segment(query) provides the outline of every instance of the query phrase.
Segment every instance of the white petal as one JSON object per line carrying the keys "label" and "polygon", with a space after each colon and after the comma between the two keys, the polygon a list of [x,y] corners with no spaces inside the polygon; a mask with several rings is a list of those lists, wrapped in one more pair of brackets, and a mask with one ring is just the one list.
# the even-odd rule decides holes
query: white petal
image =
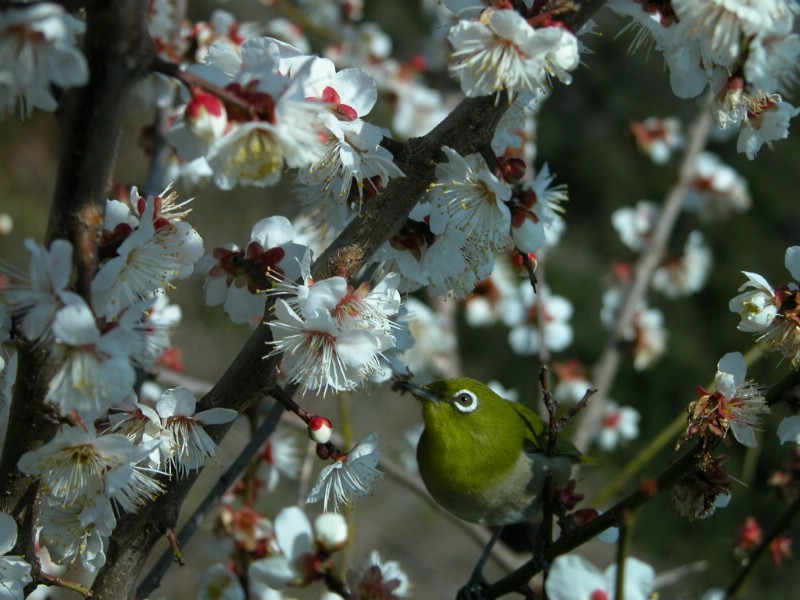
{"label": "white petal", "polygon": [[800,443],[800,415],[783,418],[777,429],[777,434],[782,443],[791,442]]}
{"label": "white petal", "polygon": [[746,363],[742,354],[738,352],[732,352],[724,355],[718,363],[717,367],[720,372],[729,374],[733,376],[733,381],[736,386],[740,385],[744,382],[747,368]]}
{"label": "white petal", "polygon": [[9,553],[16,543],[17,535],[17,526],[13,517],[6,513],[0,511],[0,556]]}
{"label": "white petal", "polygon": [[286,557],[292,560],[311,552],[313,545],[313,536],[311,524],[303,511],[295,506],[283,508],[275,519],[274,528],[278,545]]}
{"label": "white petal", "polygon": [[230,409],[217,407],[197,413],[194,418],[205,425],[215,425],[229,422],[235,419],[238,415],[237,411]]}
{"label": "white petal", "polygon": [[800,246],[792,246],[787,249],[785,255],[785,266],[795,281],[800,281]]}
{"label": "white petal", "polygon": [[96,343],[100,337],[100,333],[97,327],[94,315],[85,303],[65,307],[58,312],[53,324],[53,332],[58,341],[74,346],[82,346]]}
{"label": "white petal", "polygon": [[556,558],[553,562],[545,584],[545,589],[549,600],[572,600],[589,598],[593,592],[598,590],[610,592],[606,586],[606,580],[601,572],[591,563],[579,555],[573,554],[566,554]]}

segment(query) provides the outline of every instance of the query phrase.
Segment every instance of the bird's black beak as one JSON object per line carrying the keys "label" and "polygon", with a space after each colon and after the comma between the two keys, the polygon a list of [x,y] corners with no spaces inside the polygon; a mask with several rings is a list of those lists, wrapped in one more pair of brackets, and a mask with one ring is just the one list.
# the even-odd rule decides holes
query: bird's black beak
{"label": "bird's black beak", "polygon": [[417,398],[421,400],[427,400],[437,402],[439,399],[429,388],[423,385],[416,384],[406,381],[396,381],[393,387],[404,392],[409,392]]}

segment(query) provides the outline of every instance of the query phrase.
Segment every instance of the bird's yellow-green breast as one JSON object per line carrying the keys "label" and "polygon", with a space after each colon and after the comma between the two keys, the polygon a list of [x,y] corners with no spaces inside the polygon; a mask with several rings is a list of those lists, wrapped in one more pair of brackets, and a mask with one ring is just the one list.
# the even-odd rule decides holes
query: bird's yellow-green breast
{"label": "bird's yellow-green breast", "polygon": [[445,380],[422,386],[402,384],[422,401],[425,427],[417,449],[417,457],[421,475],[427,488],[436,501],[455,515],[468,521],[490,525],[503,525],[521,521],[537,514],[540,510],[541,494],[548,472],[561,482],[568,478],[571,465],[580,455],[570,443],[559,443],[559,456],[547,457],[544,452],[547,436],[545,423],[533,412],[521,405],[503,399],[484,384],[474,379],[459,378]]}

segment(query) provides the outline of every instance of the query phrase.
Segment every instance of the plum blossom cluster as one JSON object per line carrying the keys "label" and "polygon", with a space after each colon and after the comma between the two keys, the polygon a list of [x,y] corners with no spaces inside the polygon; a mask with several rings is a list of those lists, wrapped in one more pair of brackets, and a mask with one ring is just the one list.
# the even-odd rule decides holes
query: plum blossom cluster
{"label": "plum blossom cluster", "polygon": [[[97,247],[98,268],[89,285],[90,303],[73,291],[73,247],[68,241],[57,239],[47,248],[25,241],[31,256],[28,272],[10,268],[7,283],[0,292],[3,311],[16,320],[15,334],[34,344],[51,346],[60,366],[50,380],[45,400],[55,406],[65,422],[53,438],[41,448],[24,454],[17,465],[22,472],[38,478],[46,494],[39,523],[40,541],[57,565],[78,562],[91,571],[105,564],[105,544],[116,524],[116,516],[120,511],[133,512],[162,492],[163,484],[154,476],[172,472],[183,474],[209,461],[216,447],[203,429],[204,425],[228,421],[237,414],[232,410],[223,415],[210,411],[194,415],[194,399],[178,401],[170,391],[157,405],[158,412],[140,403],[132,410],[142,418],[124,433],[107,420],[108,411],[134,406],[136,369],[149,370],[171,345],[170,334],[181,317],[179,308],[169,304],[165,292],[176,280],[187,277],[202,254],[202,239],[184,219],[188,211],[169,187],[159,196],[144,199],[134,187],[127,199],[106,201]],[[10,360],[2,378],[13,383],[16,360]]]}
{"label": "plum blossom cluster", "polygon": [[34,108],[53,112],[58,105],[53,93],[53,86],[67,88],[86,84],[89,74],[86,60],[77,46],[77,38],[85,29],[84,23],[66,12],[65,7],[55,3],[43,2],[4,8],[0,13],[0,117],[5,116],[19,102],[21,115],[30,116]]}
{"label": "plum blossom cluster", "polygon": [[794,369],[800,364],[800,315],[798,315],[798,295],[800,288],[800,247],[794,245],[786,250],[784,264],[794,281],[775,288],[761,275],[749,272],[743,272],[748,281],[739,288],[740,294],[731,299],[729,307],[732,312],[739,314],[740,320],[737,329],[756,335],[758,341],[763,343],[767,349],[777,352],[789,360]]}
{"label": "plum blossom cluster", "polygon": [[539,92],[548,86],[550,78],[554,76],[564,83],[571,83],[570,72],[579,65],[579,46],[577,37],[561,23],[545,16],[527,17],[511,7],[488,6],[483,2],[463,2],[459,0],[449,0],[444,4],[460,18],[451,28],[447,37],[452,49],[449,68],[452,75],[459,81],[462,91],[468,96],[485,96],[507,91],[511,97],[520,92]]}
{"label": "plum blossom cluster", "polygon": [[695,2],[691,0],[674,0],[670,3],[635,2],[631,0],[613,0],[607,5],[619,14],[630,17],[640,29],[635,45],[650,42],[662,53],[669,70],[673,92],[680,98],[696,97],[708,88],[713,98],[713,110],[720,129],[739,130],[737,149],[752,159],[764,144],[771,146],[773,142],[788,136],[789,121],[800,111],[782,99],[781,94],[796,77],[797,60],[800,55],[800,36],[794,32],[795,16],[800,10],[793,0],[748,0]]}
{"label": "plum blossom cluster", "polygon": [[39,478],[47,493],[40,522],[41,530],[40,541],[56,564],[69,564],[79,560],[86,570],[94,571],[104,564],[107,541],[115,526],[118,511],[134,512],[163,492],[164,484],[156,475],[173,475],[181,477],[214,460],[216,445],[205,430],[206,426],[230,422],[238,414],[231,409],[214,408],[200,412],[195,412],[195,399],[187,388],[177,388],[163,393],[153,409],[145,400],[121,402],[122,410],[111,415],[110,420],[99,433],[92,424],[63,427],[52,440],[37,450],[24,454],[17,465],[22,472]]}
{"label": "plum blossom cluster", "polygon": [[402,175],[387,151],[380,146],[382,136],[379,129],[361,120],[374,106],[377,96],[375,81],[362,69],[346,69],[338,72],[330,60],[304,54],[295,47],[272,38],[254,37],[244,42],[239,49],[218,41],[209,48],[204,64],[189,67],[194,75],[225,91],[226,100],[202,91],[195,92],[171,130],[170,139],[183,160],[205,159],[217,185],[226,190],[238,185],[270,186],[278,183],[285,168],[298,168],[303,174],[303,182],[332,199],[346,201],[353,189],[359,198],[365,185],[377,190],[390,178]]}
{"label": "plum blossom cluster", "polygon": [[545,164],[532,182],[520,182],[526,166],[518,159],[499,158],[497,167],[491,170],[482,155],[474,154],[463,157],[447,146],[443,150],[446,160],[436,166],[436,180],[424,198],[411,212],[405,226],[377,251],[376,259],[386,263],[387,268],[402,275],[404,289],[411,291],[427,285],[438,295],[451,294],[461,299],[474,290],[478,282],[488,277],[494,269],[496,254],[514,249],[525,255],[531,255],[544,247],[546,243],[555,244],[561,231],[561,204],[567,197],[563,186],[552,185],[553,178]]}
{"label": "plum blossom cluster", "polygon": [[570,321],[574,311],[572,303],[565,297],[552,293],[547,286],[539,285],[535,292],[527,275],[523,279],[516,271],[513,259],[501,256],[497,261],[490,277],[481,280],[464,302],[466,320],[473,328],[501,323],[509,328],[508,339],[509,345],[516,354],[523,356],[535,356],[543,347],[552,352],[562,352],[570,346],[575,335]]}
{"label": "plum blossom cluster", "polygon": [[290,382],[298,383],[303,391],[313,390],[324,395],[329,391],[353,390],[388,363],[385,353],[397,346],[395,331],[399,326],[392,319],[399,311],[401,299],[398,287],[399,277],[390,273],[374,286],[366,282],[356,287],[349,284],[345,278],[337,276],[315,282],[310,274],[308,259],[302,264],[302,284],[284,281],[271,292],[275,297],[274,318],[268,322],[273,338],[268,356],[282,354],[283,371]]}

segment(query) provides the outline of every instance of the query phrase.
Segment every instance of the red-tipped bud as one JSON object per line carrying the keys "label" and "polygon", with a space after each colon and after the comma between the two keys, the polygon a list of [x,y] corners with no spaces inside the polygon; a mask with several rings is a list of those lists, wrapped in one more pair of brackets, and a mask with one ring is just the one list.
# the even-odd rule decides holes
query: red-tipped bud
{"label": "red-tipped bud", "polygon": [[307,421],[307,426],[309,437],[318,444],[327,444],[331,439],[333,428],[332,422],[328,418],[320,416],[314,415]]}
{"label": "red-tipped bud", "polygon": [[225,132],[227,125],[227,113],[223,102],[217,97],[202,91],[195,91],[192,99],[186,106],[184,115],[187,128],[196,136],[210,143],[221,137]]}

